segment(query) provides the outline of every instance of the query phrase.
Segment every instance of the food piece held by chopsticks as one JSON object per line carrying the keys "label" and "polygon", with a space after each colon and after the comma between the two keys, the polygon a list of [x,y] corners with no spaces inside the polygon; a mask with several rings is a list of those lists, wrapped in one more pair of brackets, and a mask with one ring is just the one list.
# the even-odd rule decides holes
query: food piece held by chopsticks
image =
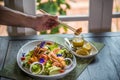
{"label": "food piece held by chopsticks", "polygon": [[82,28],[78,28],[75,32],[75,33],[73,34],[78,35],[82,32]]}
{"label": "food piece held by chopsticks", "polygon": [[[74,28],[62,22],[63,21],[58,20],[58,22],[64,26],[65,26],[74,32],[75,35],[79,35],[82,31],[82,28],[78,28],[77,30]],[[50,14],[41,9],[40,10],[42,13],[50,15]]]}

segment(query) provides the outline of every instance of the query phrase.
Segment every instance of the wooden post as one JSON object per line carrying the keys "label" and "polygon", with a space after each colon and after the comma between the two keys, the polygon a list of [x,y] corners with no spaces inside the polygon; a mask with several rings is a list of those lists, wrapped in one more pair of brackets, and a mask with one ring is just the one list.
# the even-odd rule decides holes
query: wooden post
{"label": "wooden post", "polygon": [[102,32],[110,32],[111,30],[111,26],[112,14],[113,0],[90,0],[90,6],[89,11],[90,9],[89,18],[90,16],[89,21],[89,32],[95,32],[93,33]]}
{"label": "wooden post", "polygon": [[[23,12],[27,14],[34,15],[35,15],[36,9],[35,5],[36,7],[36,0],[4,0],[5,4],[5,6],[9,7],[9,8]],[[36,34],[36,31],[30,28],[26,28],[14,27],[8,27],[8,34],[11,36],[27,35],[32,35]]]}

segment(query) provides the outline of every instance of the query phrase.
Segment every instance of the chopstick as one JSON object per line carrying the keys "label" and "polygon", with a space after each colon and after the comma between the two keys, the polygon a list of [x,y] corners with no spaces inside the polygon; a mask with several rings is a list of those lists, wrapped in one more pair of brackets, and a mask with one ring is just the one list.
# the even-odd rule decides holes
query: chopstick
{"label": "chopstick", "polygon": [[[59,23],[64,26],[68,28],[74,32],[75,34],[76,30],[76,29],[66,24],[59,20],[58,21]],[[50,14],[41,9],[40,10],[42,13],[50,15]]]}

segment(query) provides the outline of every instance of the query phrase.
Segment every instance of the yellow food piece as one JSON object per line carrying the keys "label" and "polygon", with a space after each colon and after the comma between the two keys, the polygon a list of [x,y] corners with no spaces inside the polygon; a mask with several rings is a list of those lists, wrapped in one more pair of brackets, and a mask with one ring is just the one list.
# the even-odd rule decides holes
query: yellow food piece
{"label": "yellow food piece", "polygon": [[91,47],[90,43],[87,42],[87,43],[83,45],[83,48],[89,51],[92,49],[92,45]]}
{"label": "yellow food piece", "polygon": [[76,53],[79,55],[85,56],[90,54],[89,53],[86,49],[81,48],[77,50],[76,49]]}
{"label": "yellow food piece", "polygon": [[76,47],[82,47],[84,43],[84,40],[82,39],[76,38],[72,40],[73,46]]}
{"label": "yellow food piece", "polygon": [[49,71],[49,75],[52,75],[59,74],[61,69],[62,68],[54,66],[48,69],[51,71]]}

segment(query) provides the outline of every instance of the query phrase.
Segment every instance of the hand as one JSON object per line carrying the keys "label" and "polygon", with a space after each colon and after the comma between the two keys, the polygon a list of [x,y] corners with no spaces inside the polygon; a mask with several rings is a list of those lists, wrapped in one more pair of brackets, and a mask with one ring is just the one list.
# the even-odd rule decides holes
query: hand
{"label": "hand", "polygon": [[10,9],[6,7],[0,6],[0,24],[5,25],[16,27],[25,27],[32,28],[37,31],[42,31],[54,28],[55,27],[58,25],[59,25],[59,23],[57,19],[59,18],[56,16],[48,15],[46,14],[38,16],[34,16],[30,15],[17,11]]}
{"label": "hand", "polygon": [[58,25],[59,25],[58,18],[57,16],[45,15],[46,14],[39,16],[37,16],[33,22],[33,29],[35,29],[37,31],[42,31],[54,28],[55,27]]}

